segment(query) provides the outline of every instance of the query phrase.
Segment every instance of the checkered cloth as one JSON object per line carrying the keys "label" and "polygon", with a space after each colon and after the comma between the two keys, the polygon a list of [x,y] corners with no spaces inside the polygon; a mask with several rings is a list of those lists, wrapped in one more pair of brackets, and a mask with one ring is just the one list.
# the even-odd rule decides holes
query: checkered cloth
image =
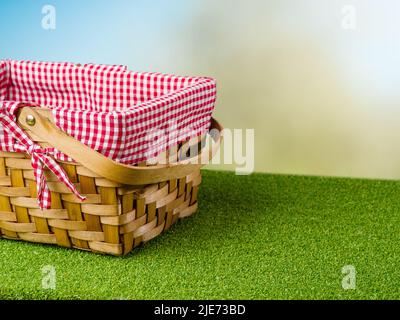
{"label": "checkered cloth", "polygon": [[[0,124],[19,142],[13,146],[15,152],[27,152],[31,157],[31,161],[37,186],[38,203],[41,208],[51,209],[51,194],[46,182],[44,171],[44,166],[54,173],[80,200],[85,200],[84,196],[80,195],[73,183],[68,178],[68,176],[64,170],[53,158],[63,155],[53,148],[43,148],[33,142],[20,127],[16,125],[15,120],[8,114],[2,114],[0,120]],[[5,109],[10,111],[10,114],[14,113],[21,104],[17,102],[12,103],[4,101],[3,106]]]}
{"label": "checkered cloth", "polygon": [[[126,67],[89,64],[80,66],[70,63],[53,63],[5,60],[0,62],[0,115],[4,120],[6,115],[15,122],[15,112],[23,102],[51,109],[57,126],[67,133],[91,148],[118,162],[132,165],[152,158],[171,147],[190,138],[203,134],[208,130],[216,98],[216,84],[214,79],[203,77],[184,77],[154,73],[129,72]],[[4,122],[0,122],[0,150],[14,152],[27,149]],[[57,160],[72,161],[68,156],[55,150],[46,152]]]}

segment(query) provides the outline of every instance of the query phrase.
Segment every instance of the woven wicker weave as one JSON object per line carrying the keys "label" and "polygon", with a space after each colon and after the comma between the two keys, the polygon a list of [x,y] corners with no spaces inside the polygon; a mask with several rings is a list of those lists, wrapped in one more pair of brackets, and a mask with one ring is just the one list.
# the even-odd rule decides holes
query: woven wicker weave
{"label": "woven wicker weave", "polygon": [[[139,245],[152,239],[170,228],[177,220],[191,215],[196,211],[198,204],[198,190],[201,182],[200,165],[192,164],[158,165],[147,166],[143,164],[134,167],[118,164],[92,150],[87,150],[84,145],[68,136],[53,125],[51,117],[40,110],[24,107],[19,117],[19,125],[26,130],[33,140],[44,146],[52,146],[74,158],[78,163],[61,163],[70,179],[87,198],[83,203],[49,171],[46,171],[47,181],[52,196],[52,210],[40,210],[37,203],[36,183],[28,154],[0,152],[0,236],[5,238],[70,247],[118,256],[127,254]],[[36,117],[36,123],[33,128],[28,126],[25,119],[28,114]],[[188,145],[182,145],[177,155],[187,149]],[[221,130],[219,124],[213,119],[213,127]]]}

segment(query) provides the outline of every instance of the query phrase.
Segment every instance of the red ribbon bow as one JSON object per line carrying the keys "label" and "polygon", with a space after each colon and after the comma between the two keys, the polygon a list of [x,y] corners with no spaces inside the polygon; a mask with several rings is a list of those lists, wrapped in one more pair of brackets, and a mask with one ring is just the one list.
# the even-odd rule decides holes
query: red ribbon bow
{"label": "red ribbon bow", "polygon": [[3,126],[5,130],[12,134],[19,144],[13,146],[14,152],[26,152],[31,156],[31,160],[37,187],[38,204],[41,209],[51,209],[51,193],[46,182],[46,178],[44,172],[44,168],[46,167],[55,174],[58,179],[62,182],[81,200],[87,199],[79,193],[73,183],[69,180],[68,176],[62,167],[53,159],[61,153],[53,148],[43,148],[33,142],[27,135],[16,123],[12,118],[17,108],[21,106],[21,103],[3,102],[3,110],[8,110],[7,114],[1,114],[0,122]]}

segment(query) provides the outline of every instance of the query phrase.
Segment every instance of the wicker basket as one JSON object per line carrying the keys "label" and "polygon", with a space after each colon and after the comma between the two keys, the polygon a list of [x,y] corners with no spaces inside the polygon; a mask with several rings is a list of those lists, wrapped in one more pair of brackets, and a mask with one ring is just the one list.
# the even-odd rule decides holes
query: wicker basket
{"label": "wicker basket", "polygon": [[[69,189],[48,171],[46,176],[51,194],[51,210],[42,210],[38,208],[36,186],[29,155],[21,153],[0,152],[0,236],[4,238],[63,246],[119,256],[127,254],[140,244],[150,240],[167,230],[179,219],[192,215],[197,210],[198,190],[201,180],[200,169],[205,158],[211,158],[218,149],[221,138],[221,133],[212,137],[214,141],[211,150],[203,148],[196,157],[198,161],[182,161],[168,165],[140,164],[136,166],[129,166],[120,164],[91,149],[68,135],[55,126],[50,112],[46,109],[22,107],[18,117],[18,123],[32,139],[42,146],[51,146],[71,157],[77,163],[61,163],[69,178],[88,199],[82,201],[74,196]],[[186,144],[180,144],[177,156],[191,149]],[[221,126],[213,118],[211,128],[221,130]]]}

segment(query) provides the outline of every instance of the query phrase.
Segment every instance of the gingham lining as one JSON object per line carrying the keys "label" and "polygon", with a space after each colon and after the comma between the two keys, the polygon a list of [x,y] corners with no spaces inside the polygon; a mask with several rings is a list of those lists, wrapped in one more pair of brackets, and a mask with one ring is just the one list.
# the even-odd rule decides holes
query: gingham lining
{"label": "gingham lining", "polygon": [[[0,102],[29,102],[45,107],[51,108],[56,123],[61,129],[93,149],[116,161],[127,164],[134,164],[151,158],[182,141],[205,133],[208,129],[216,97],[216,84],[213,79],[202,77],[182,77],[157,73],[147,73],[131,72],[122,66],[111,66],[88,64],[81,67],[71,63],[55,63],[6,60],[0,62]],[[14,151],[16,142],[11,135],[0,128],[0,150]],[[60,154],[58,160],[71,161],[66,155]],[[6,112],[4,108],[0,108],[0,114]],[[168,135],[159,135],[167,130]],[[158,140],[153,139],[156,135]]]}

